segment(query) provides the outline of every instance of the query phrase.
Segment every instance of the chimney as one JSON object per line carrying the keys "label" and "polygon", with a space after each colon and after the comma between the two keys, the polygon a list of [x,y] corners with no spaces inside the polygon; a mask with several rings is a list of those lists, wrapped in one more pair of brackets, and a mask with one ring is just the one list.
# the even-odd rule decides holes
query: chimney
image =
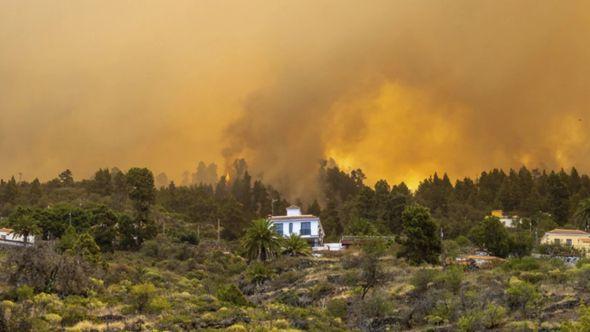
{"label": "chimney", "polygon": [[287,207],[287,216],[298,216],[302,215],[300,207],[294,205]]}

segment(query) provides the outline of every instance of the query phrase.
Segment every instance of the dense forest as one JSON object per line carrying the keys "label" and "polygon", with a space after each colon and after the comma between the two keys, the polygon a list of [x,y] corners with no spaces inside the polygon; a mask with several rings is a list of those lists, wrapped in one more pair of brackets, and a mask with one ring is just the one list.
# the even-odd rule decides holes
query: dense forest
{"label": "dense forest", "polygon": [[31,182],[17,181],[14,177],[0,181],[0,216],[6,218],[15,213],[35,214],[41,223],[44,239],[59,238],[66,228],[61,221],[68,220],[80,232],[94,225],[95,214],[108,213],[114,224],[132,217],[134,202],[129,194],[136,181],[153,189],[153,197],[147,198],[156,217],[149,220],[152,226],[162,228],[171,220],[179,219],[190,225],[197,225],[207,233],[220,221],[223,239],[232,240],[239,238],[250,221],[273,214],[283,214],[289,204],[301,204],[305,212],[320,216],[329,240],[338,241],[342,235],[398,234],[402,231],[401,215],[406,206],[415,203],[428,207],[433,217],[443,229],[444,237],[452,239],[466,234],[494,209],[501,209],[511,215],[519,215],[534,227],[540,227],[542,231],[558,226],[584,228],[586,220],[575,217],[580,202],[590,196],[590,177],[585,174],[580,175],[576,169],[555,171],[528,170],[525,166],[519,169],[483,171],[475,180],[467,177],[452,183],[448,176],[435,174],[421,182],[414,193],[403,183],[391,185],[384,179],[373,185],[367,184],[364,173],[359,169],[348,172],[324,162],[319,167],[317,184],[320,189],[316,197],[302,197],[289,201],[271,186],[251,176],[244,160],[236,160],[231,170],[231,180],[226,176],[217,177],[216,165],[200,163],[190,182],[187,175],[183,186],[168,181],[165,173],[154,178],[150,172],[133,181],[135,170],[127,174],[116,168],[98,170],[93,178],[75,181],[71,171],[66,170],[53,180],[43,183],[36,179]]}
{"label": "dense forest", "polygon": [[[369,186],[361,169],[346,171],[331,162],[320,163],[313,197],[289,198],[259,178],[252,177],[244,160],[236,160],[226,176],[218,176],[216,165],[200,163],[194,174],[185,173],[181,186],[171,182],[165,174],[154,175],[147,168],[99,169],[92,178],[77,180],[69,169],[49,181],[17,181],[14,177],[0,181],[0,222],[25,238],[35,237],[35,245],[1,249],[0,294],[0,331],[72,331],[217,330],[252,331],[304,330],[319,331],[362,330],[371,331],[417,329],[449,331],[508,330],[586,330],[590,312],[584,305],[590,298],[588,280],[590,266],[584,258],[574,267],[559,259],[532,258],[530,254],[583,255],[570,248],[548,248],[538,244],[539,236],[555,227],[586,229],[590,219],[590,178],[574,169],[557,171],[492,169],[473,179],[467,177],[451,183],[450,176],[434,174],[412,191],[403,183],[390,185],[385,179]],[[283,214],[289,204],[301,205],[304,211],[321,217],[328,241],[338,242],[343,235],[365,236],[366,240],[350,250],[312,255],[310,249],[300,237],[279,238],[265,218],[272,214]],[[495,269],[469,272],[453,263],[455,258],[481,249],[507,260]],[[507,229],[489,214],[497,208],[522,218],[515,229]]]}

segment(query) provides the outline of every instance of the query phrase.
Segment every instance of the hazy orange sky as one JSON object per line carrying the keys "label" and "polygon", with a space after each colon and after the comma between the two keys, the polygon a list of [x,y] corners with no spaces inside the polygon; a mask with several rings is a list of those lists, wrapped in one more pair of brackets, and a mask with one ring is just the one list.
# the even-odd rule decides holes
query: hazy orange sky
{"label": "hazy orange sky", "polygon": [[379,178],[413,183],[435,171],[447,171],[453,176],[473,175],[493,167],[576,167],[590,172],[588,130],[590,126],[590,1],[398,1],[120,1],[54,1],[0,0],[0,178],[23,173],[24,179],[51,178],[67,167],[78,177],[89,177],[98,167],[146,166],[177,179],[184,170],[194,170],[199,159],[222,164],[236,157],[246,157],[255,172],[271,182],[303,194],[315,176],[319,159],[333,157],[345,167],[362,167],[372,183]]}

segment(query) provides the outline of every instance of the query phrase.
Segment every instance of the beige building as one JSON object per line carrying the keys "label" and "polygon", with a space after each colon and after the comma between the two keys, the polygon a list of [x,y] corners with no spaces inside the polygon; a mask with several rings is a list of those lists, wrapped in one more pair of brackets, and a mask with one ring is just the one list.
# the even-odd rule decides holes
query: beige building
{"label": "beige building", "polygon": [[586,252],[590,252],[590,233],[581,230],[571,229],[555,229],[545,233],[541,240],[541,244],[551,244],[568,245],[572,246],[577,249],[582,250]]}

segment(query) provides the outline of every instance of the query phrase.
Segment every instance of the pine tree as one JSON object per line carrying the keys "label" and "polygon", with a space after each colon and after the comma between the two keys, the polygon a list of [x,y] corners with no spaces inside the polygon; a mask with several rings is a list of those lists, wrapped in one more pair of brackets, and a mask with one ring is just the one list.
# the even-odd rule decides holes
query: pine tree
{"label": "pine tree", "polygon": [[405,258],[410,262],[414,264],[419,264],[424,262],[434,264],[438,263],[442,247],[439,235],[439,228],[432,219],[429,210],[425,207],[416,204],[406,207],[402,215],[403,231],[398,241],[402,247],[398,254],[399,257]]}
{"label": "pine tree", "polygon": [[155,201],[155,193],[154,178],[152,172],[146,168],[131,168],[126,175],[129,188],[129,197],[133,203],[133,205],[135,212],[135,220],[137,232],[137,245],[141,245],[145,239],[153,238],[156,232],[156,227],[154,222],[150,217],[150,210]]}
{"label": "pine tree", "polygon": [[42,197],[43,194],[40,181],[36,178],[32,181],[29,191],[29,201],[31,205],[37,205],[40,201]]}
{"label": "pine tree", "polygon": [[552,171],[548,178],[548,186],[549,200],[550,210],[555,220],[559,225],[563,225],[567,223],[569,216],[569,192],[567,187],[567,183],[557,174]]}

